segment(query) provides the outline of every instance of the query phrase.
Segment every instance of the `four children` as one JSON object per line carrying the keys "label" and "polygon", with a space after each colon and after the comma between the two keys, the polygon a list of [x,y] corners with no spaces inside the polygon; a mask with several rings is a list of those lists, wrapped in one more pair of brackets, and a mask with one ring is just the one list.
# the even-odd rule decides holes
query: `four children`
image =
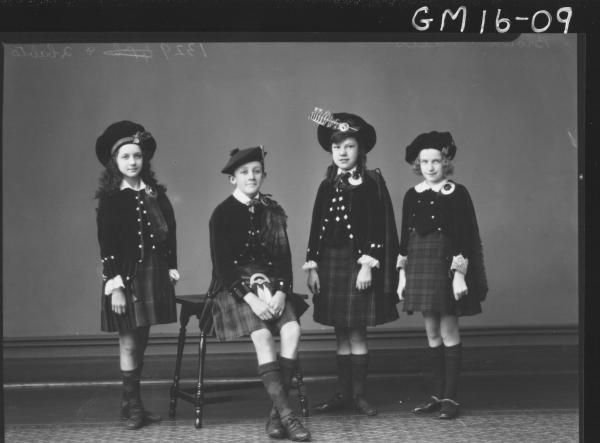
{"label": "four children", "polygon": [[[416,413],[439,412],[439,418],[450,419],[459,415],[458,381],[462,359],[458,317],[480,313],[487,290],[481,242],[472,201],[465,187],[448,179],[452,172],[456,147],[449,132],[432,132],[419,135],[406,149],[406,160],[424,180],[407,191],[403,202],[400,242],[398,238],[392,202],[380,171],[366,169],[367,155],[376,143],[375,129],[357,114],[339,113],[318,120],[317,136],[320,146],[331,155],[331,162],[316,194],[306,259],[307,284],[313,296],[315,322],[334,327],[337,341],[337,388],[332,398],[314,408],[321,413],[351,407],[368,416],[377,415],[377,408],[367,400],[366,383],[369,359],[366,328],[398,319],[397,303],[402,300],[405,313],[422,312],[434,379],[430,400],[412,410]],[[293,290],[292,267],[285,212],[277,202],[259,191],[265,178],[265,152],[261,146],[233,150],[223,171],[235,191],[216,207],[209,222],[210,245],[213,268],[211,288],[216,295],[213,306],[214,330],[221,341],[249,335],[255,347],[259,374],[272,403],[266,426],[267,436],[307,442],[312,436],[289,405],[288,394],[293,376],[298,367],[299,319],[308,306]],[[97,156],[106,168],[99,187],[98,232],[105,277],[102,300],[102,331],[118,331],[124,387],[122,414],[131,430],[161,419],[143,408],[139,394],[139,381],[150,324],[176,322],[173,284],[178,280],[174,214],[163,187],[157,183],[149,164],[157,144],[143,127],[129,121],[112,124],[97,140]],[[281,344],[278,356],[274,337],[279,335]]]}

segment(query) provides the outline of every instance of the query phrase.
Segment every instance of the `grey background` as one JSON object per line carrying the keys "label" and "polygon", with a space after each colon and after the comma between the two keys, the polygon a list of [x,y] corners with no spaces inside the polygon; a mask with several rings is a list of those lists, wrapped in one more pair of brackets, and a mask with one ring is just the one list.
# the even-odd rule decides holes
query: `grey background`
{"label": "grey background", "polygon": [[[181,282],[176,286],[179,294],[203,292],[208,287],[211,269],[207,223],[214,207],[232,191],[226,177],[219,172],[232,148],[263,144],[267,152],[267,179],[262,190],[273,195],[287,210],[297,292],[306,292],[303,264],[316,189],[331,158],[318,146],[315,127],[306,117],[313,107],[357,113],[376,127],[378,139],[367,165],[381,169],[392,195],[399,226],[403,193],[420,180],[403,160],[405,146],[419,133],[435,129],[451,131],[458,146],[454,179],[468,187],[475,204],[484,247],[490,290],[483,314],[460,321],[463,326],[576,325],[578,321],[577,256],[577,68],[575,35],[524,35],[512,43],[229,43],[101,44],[5,45],[3,137],[3,317],[5,337],[99,335],[100,267],[93,196],[101,169],[93,150],[96,137],[112,122],[127,118],[142,123],[155,137],[159,146],[152,164],[160,181],[166,185],[177,216]],[[421,327],[421,317],[402,314],[398,321],[378,327],[396,329]],[[302,319],[303,330],[328,330],[312,321],[312,307]],[[177,332],[177,324],[153,327],[153,332]],[[130,47],[144,52],[115,55]]]}

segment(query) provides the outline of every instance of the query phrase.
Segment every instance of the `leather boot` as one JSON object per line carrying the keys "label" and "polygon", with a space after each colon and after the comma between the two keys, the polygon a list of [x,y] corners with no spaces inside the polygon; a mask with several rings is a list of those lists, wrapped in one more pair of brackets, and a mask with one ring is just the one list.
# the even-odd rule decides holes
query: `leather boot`
{"label": "leather boot", "polygon": [[[129,419],[129,402],[124,391],[123,393],[121,403],[121,408],[120,417],[122,421]],[[144,409],[144,424],[150,424],[160,422],[162,418],[160,415]],[[137,383],[138,387],[138,391],[140,391],[140,380],[142,372],[143,366],[143,362],[134,370],[138,378]]]}
{"label": "leather boot", "polygon": [[[288,400],[293,377],[298,367],[298,359],[290,359],[279,356],[279,363],[282,377],[282,381],[285,394],[288,396]],[[286,437],[286,432],[283,426],[278,411],[273,404],[266,427],[266,433],[270,438],[279,439]]]}
{"label": "leather boot", "polygon": [[315,411],[322,413],[335,411],[347,408],[351,405],[352,393],[352,360],[351,355],[345,355],[337,354],[336,357],[338,374],[337,389],[336,393],[328,400],[315,406]]}
{"label": "leather boot", "polygon": [[446,386],[444,392],[444,398],[441,400],[442,404],[441,410],[439,416],[440,419],[451,419],[456,418],[459,414],[459,404],[457,401],[458,382],[461,368],[462,356],[462,346],[460,343],[450,347],[445,347],[445,360],[446,368],[445,372],[446,378]]}
{"label": "leather boot", "polygon": [[143,408],[139,393],[139,376],[135,370],[131,371],[122,371],[124,392],[129,411],[129,416],[126,422],[126,427],[131,430],[140,428],[144,425]]}
{"label": "leather boot", "polygon": [[442,404],[440,399],[443,398],[445,386],[445,347],[441,344],[440,346],[428,348],[432,372],[432,390],[434,394],[430,397],[430,401],[419,405],[412,410],[412,412],[417,414],[424,413],[428,413],[440,411]]}
{"label": "leather boot", "polygon": [[293,441],[299,441],[303,442],[311,440],[311,435],[309,431],[304,426],[299,418],[295,413],[291,412],[291,413],[285,416],[281,417],[281,421],[284,428],[287,436]]}
{"label": "leather boot", "polygon": [[310,433],[302,424],[289,405],[288,396],[285,391],[281,370],[278,361],[263,364],[258,366],[258,372],[265,387],[279,415],[283,427],[288,437],[294,441],[310,441]]}
{"label": "leather boot", "polygon": [[367,372],[369,357],[368,353],[363,355],[352,355],[352,383],[355,409],[362,414],[369,416],[373,416],[377,414],[377,408],[369,403],[366,398],[366,388]]}

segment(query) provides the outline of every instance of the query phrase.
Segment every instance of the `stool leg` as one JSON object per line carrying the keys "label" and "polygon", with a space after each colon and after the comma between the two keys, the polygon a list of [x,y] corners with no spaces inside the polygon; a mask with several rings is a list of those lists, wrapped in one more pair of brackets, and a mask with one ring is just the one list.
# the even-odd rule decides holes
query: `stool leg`
{"label": "stool leg", "polygon": [[[173,383],[170,390],[170,400],[169,413],[168,415],[170,419],[174,419],[176,414],[176,410],[179,388],[181,364],[186,337],[186,327],[189,321],[190,315],[184,312],[182,312],[180,319],[180,328],[178,340],[178,344],[176,362]],[[185,309],[182,306],[182,311]]]}
{"label": "stool leg", "polygon": [[199,346],[198,375],[198,381],[195,400],[195,410],[196,416],[194,426],[195,424],[195,428],[201,428],[202,426],[203,413],[204,399],[204,366],[206,350],[206,333],[202,330],[200,335]]}
{"label": "stool leg", "polygon": [[298,368],[295,373],[296,382],[300,404],[302,416],[307,418],[309,415],[309,411],[305,385],[303,381],[303,377],[301,372]]}

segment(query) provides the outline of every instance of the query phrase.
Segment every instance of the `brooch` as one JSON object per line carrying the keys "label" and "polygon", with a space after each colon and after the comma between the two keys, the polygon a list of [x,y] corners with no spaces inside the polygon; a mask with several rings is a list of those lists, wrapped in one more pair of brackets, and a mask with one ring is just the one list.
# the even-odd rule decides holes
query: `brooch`
{"label": "brooch", "polygon": [[450,182],[447,182],[441,189],[441,193],[445,195],[449,195],[450,194],[454,191],[455,187],[455,184]]}

